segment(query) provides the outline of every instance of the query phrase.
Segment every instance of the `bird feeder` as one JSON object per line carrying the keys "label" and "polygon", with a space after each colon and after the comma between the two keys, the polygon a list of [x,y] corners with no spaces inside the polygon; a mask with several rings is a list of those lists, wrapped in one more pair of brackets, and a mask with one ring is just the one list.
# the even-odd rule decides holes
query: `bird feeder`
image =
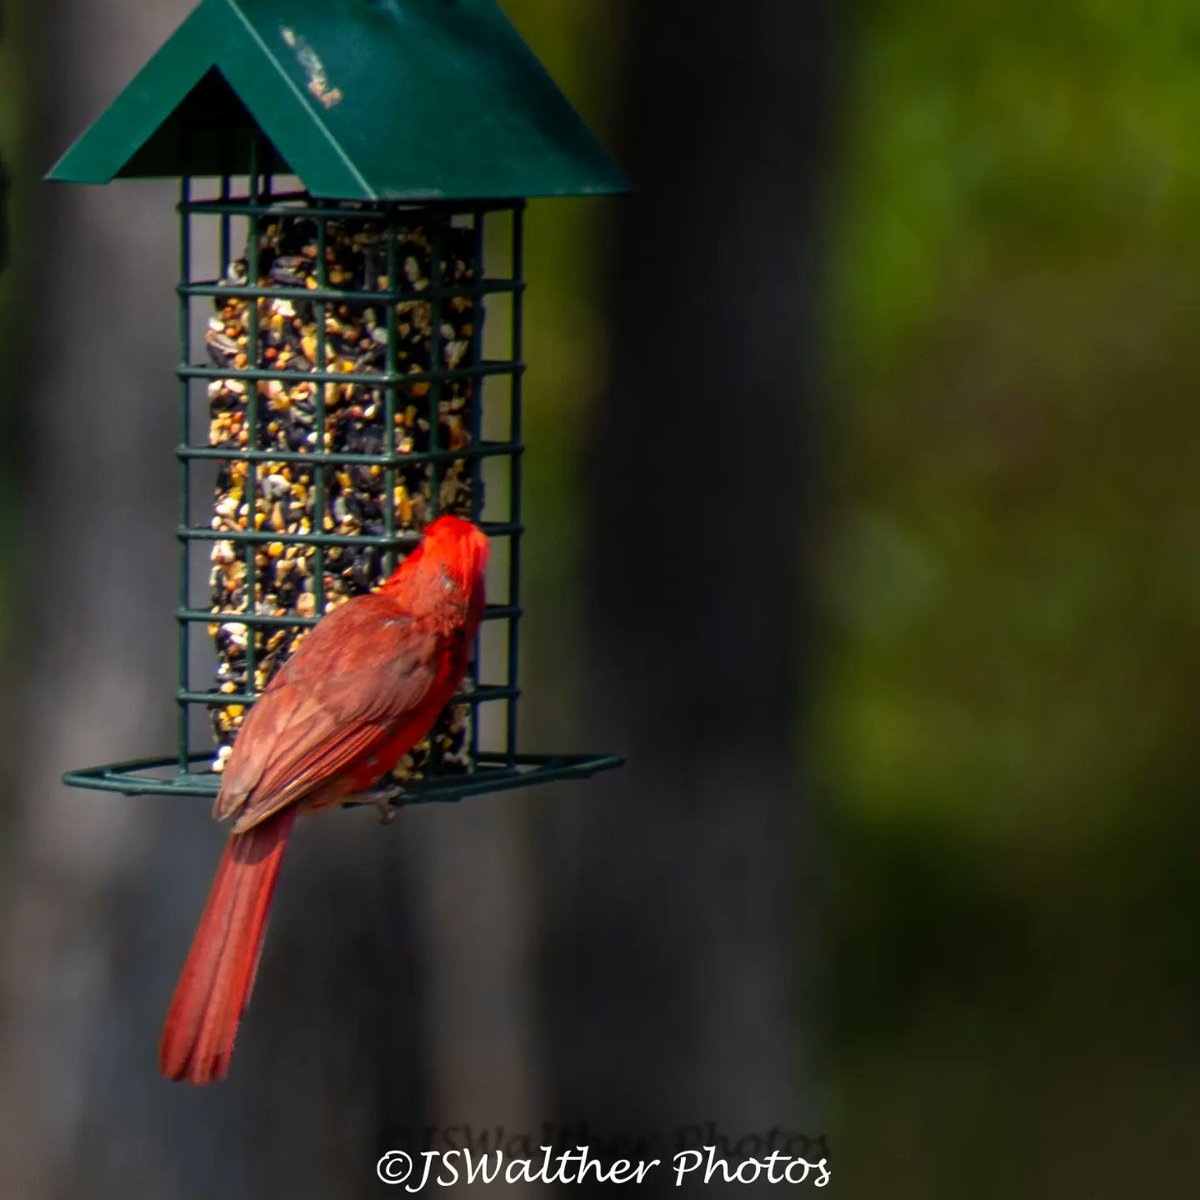
{"label": "bird feeder", "polygon": [[[179,489],[178,722],[175,754],[71,771],[67,784],[129,793],[212,794],[244,714],[309,628],[329,608],[378,585],[441,512],[473,519],[488,534],[505,590],[489,604],[470,675],[430,735],[396,768],[408,800],[442,799],[588,775],[621,764],[613,755],[522,755],[517,744],[521,518],[522,225],[526,197],[621,193],[628,186],[492,0],[204,0],[48,175],[53,180],[102,184],[119,177],[180,179],[178,431]],[[195,712],[207,711],[212,737],[197,734]]]}

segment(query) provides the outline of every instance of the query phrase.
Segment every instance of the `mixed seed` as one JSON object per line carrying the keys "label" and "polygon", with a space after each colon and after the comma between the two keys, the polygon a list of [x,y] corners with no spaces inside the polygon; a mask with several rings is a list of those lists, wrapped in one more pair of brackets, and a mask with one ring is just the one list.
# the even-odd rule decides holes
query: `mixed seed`
{"label": "mixed seed", "polygon": [[[429,298],[434,239],[440,243],[440,285],[467,288],[475,278],[474,233],[451,225],[391,228],[383,220],[348,210],[346,217],[325,219],[299,214],[265,224],[258,239],[255,284],[266,293],[253,298],[218,295],[205,339],[214,366],[230,373],[210,383],[210,445],[237,453],[252,449],[298,455],[325,453],[324,462],[229,459],[219,461],[212,529],[267,535],[254,545],[223,539],[212,542],[210,579],[217,666],[215,693],[230,696],[258,694],[295,649],[307,628],[293,624],[376,587],[388,574],[383,548],[359,544],[314,546],[304,540],[315,532],[349,538],[418,533],[436,511],[470,517],[479,482],[468,457],[389,466],[339,461],[339,455],[412,455],[433,450],[470,452],[477,392],[473,379],[453,376],[435,385],[437,417],[432,423],[434,394],[428,381],[394,385],[389,417],[388,387],[362,381],[313,381],[323,356],[325,374],[374,375],[393,367],[402,375],[429,371],[435,343],[439,368],[452,371],[471,365],[481,311],[472,297]],[[469,771],[470,706],[452,703],[432,731],[395,769],[396,779]],[[237,701],[210,706],[217,747],[212,769],[222,770],[247,709]],[[271,298],[270,289],[394,292],[391,298],[314,301],[293,296]],[[246,287],[253,255],[231,263],[219,285]],[[283,379],[246,379],[247,368],[284,373]],[[252,626],[236,617],[250,611],[273,620]],[[388,277],[389,261],[397,265],[397,286]],[[253,680],[248,677],[251,638],[254,650]]]}

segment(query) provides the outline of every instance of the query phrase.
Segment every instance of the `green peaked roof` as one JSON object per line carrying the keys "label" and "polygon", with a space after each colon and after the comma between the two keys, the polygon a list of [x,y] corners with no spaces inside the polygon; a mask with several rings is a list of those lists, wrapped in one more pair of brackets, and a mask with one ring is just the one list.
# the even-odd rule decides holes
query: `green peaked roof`
{"label": "green peaked roof", "polygon": [[270,145],[273,169],[292,171],[313,195],[325,198],[401,200],[506,198],[524,196],[601,194],[628,191],[628,183],[570,106],[493,0],[204,0],[50,172],[48,179],[103,184],[114,178],[247,173],[252,135],[258,131]]}

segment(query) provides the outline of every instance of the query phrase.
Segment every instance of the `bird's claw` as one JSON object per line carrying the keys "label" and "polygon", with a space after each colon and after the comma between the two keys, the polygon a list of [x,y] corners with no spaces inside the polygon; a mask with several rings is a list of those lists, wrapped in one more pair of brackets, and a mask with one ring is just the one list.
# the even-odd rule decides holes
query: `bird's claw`
{"label": "bird's claw", "polygon": [[396,818],[397,811],[392,802],[402,793],[403,788],[398,785],[390,785],[376,789],[369,794],[369,798],[378,811],[381,824],[388,825]]}
{"label": "bird's claw", "polygon": [[392,802],[403,793],[403,787],[399,785],[386,785],[346,797],[343,804],[369,804],[375,807],[379,815],[380,823],[386,825],[392,822],[398,814]]}

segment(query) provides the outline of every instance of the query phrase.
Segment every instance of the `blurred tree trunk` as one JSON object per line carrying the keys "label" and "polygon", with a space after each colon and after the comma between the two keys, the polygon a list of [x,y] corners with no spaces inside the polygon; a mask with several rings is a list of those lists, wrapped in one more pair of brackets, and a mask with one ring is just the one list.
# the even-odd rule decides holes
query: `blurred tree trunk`
{"label": "blurred tree trunk", "polygon": [[555,873],[550,912],[547,1013],[557,1110],[616,1132],[662,1132],[712,1119],[736,1134],[786,1124],[817,1133],[822,1107],[808,1063],[805,987],[815,951],[800,722],[808,589],[800,571],[808,514],[813,385],[811,342],[816,177],[819,169],[826,32],[822,6],[753,0],[739,5],[630,5],[619,155],[639,192],[615,208],[607,299],[615,346],[609,396],[597,413],[590,451],[592,516],[587,536],[590,736],[599,745],[628,751],[628,768],[589,785],[550,819]]}

